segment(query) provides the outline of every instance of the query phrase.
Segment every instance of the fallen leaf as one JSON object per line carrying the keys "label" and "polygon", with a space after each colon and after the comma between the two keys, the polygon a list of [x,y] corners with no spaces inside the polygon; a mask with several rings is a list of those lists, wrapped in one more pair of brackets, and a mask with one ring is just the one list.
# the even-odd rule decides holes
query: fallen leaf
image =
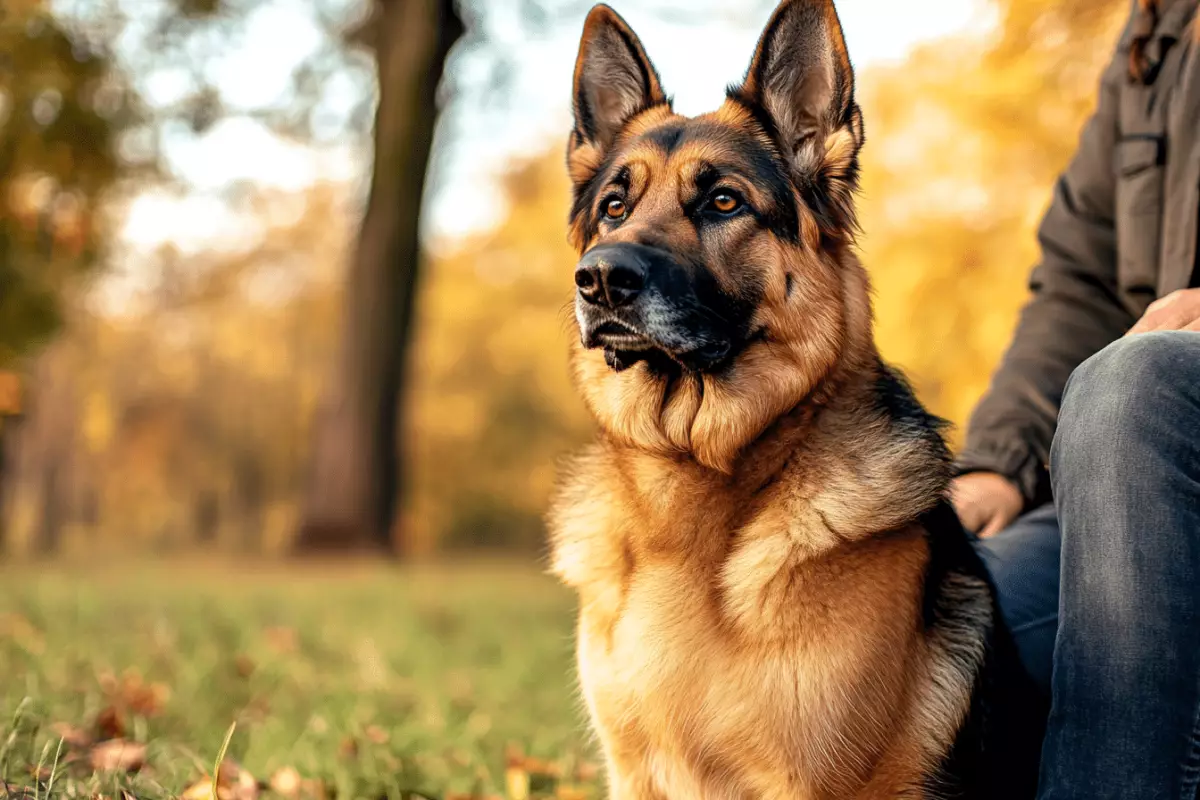
{"label": "fallen leaf", "polygon": [[294,767],[284,767],[277,770],[270,778],[269,785],[273,791],[286,797],[295,797],[300,793],[302,786],[302,778]]}
{"label": "fallen leaf", "polygon": [[[235,763],[227,759],[222,763],[218,772],[217,785],[217,800],[256,800],[259,795],[259,784],[253,775]],[[205,776],[188,787],[181,795],[181,800],[212,800],[212,776]]]}
{"label": "fallen leaf", "polygon": [[600,769],[598,763],[587,761],[580,761],[576,767],[576,778],[582,782],[595,782],[599,777]]}
{"label": "fallen leaf", "polygon": [[342,740],[339,746],[338,753],[341,758],[348,760],[352,760],[358,757],[359,753],[359,745],[356,739],[352,736],[348,736]]}
{"label": "fallen leaf", "polygon": [[505,783],[508,800],[528,800],[530,796],[530,774],[519,766],[509,766],[505,773]]}
{"label": "fallen leaf", "polygon": [[51,726],[52,732],[61,739],[68,748],[85,749],[91,746],[94,740],[91,734],[82,728],[61,721]]}
{"label": "fallen leaf", "polygon": [[295,652],[298,648],[298,636],[295,629],[281,626],[264,628],[263,634],[269,646],[279,654],[289,654]]}
{"label": "fallen leaf", "polygon": [[151,717],[160,713],[170,698],[170,688],[164,684],[157,681],[148,685],[139,687],[134,691],[127,694],[125,698],[130,709],[141,716]]}
{"label": "fallen leaf", "polygon": [[125,735],[126,726],[123,712],[115,706],[109,705],[102,709],[97,715],[93,725],[95,732],[96,738],[100,740],[119,739]]}
{"label": "fallen leaf", "polygon": [[530,757],[526,757],[523,761],[522,767],[531,774],[556,778],[561,776],[562,772],[562,766],[556,762],[547,761]]}
{"label": "fallen leaf", "polygon": [[144,744],[127,741],[123,739],[113,739],[96,744],[91,750],[89,758],[92,767],[97,771],[123,771],[132,772],[138,770],[145,764],[146,748]]}
{"label": "fallen leaf", "polygon": [[192,784],[183,791],[180,796],[180,800],[209,800],[212,796],[211,778],[207,776]]}
{"label": "fallen leaf", "polygon": [[221,800],[255,800],[259,793],[259,783],[252,774],[232,761],[227,759],[221,765],[218,771],[218,790]]}
{"label": "fallen leaf", "polygon": [[101,688],[107,696],[111,705],[120,710],[126,710],[140,716],[150,717],[159,713],[169,698],[170,692],[166,685],[158,682],[147,684],[136,669],[128,669],[118,678],[110,672],[102,675],[99,680]]}
{"label": "fallen leaf", "polygon": [[3,796],[5,800],[37,800],[37,791],[32,787],[26,787],[11,783],[0,781],[0,788],[4,788]]}
{"label": "fallen leaf", "polygon": [[235,669],[238,675],[243,678],[248,678],[252,675],[256,668],[255,662],[248,656],[244,654],[240,654],[235,657],[234,663]]}
{"label": "fallen leaf", "polygon": [[38,767],[34,765],[29,765],[27,771],[34,780],[39,783],[46,783],[54,776],[55,770],[49,767]]}

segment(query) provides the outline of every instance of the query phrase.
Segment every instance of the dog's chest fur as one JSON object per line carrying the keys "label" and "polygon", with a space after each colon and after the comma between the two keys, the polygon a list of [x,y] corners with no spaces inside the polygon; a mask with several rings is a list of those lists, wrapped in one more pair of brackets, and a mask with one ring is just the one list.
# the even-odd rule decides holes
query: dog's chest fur
{"label": "dog's chest fur", "polygon": [[[872,781],[896,785],[934,769],[929,744],[948,744],[970,697],[969,685],[960,687],[961,708],[930,707],[928,690],[939,668],[936,648],[922,630],[921,607],[929,550],[923,530],[908,523],[881,537],[875,525],[914,518],[903,493],[895,491],[885,455],[811,450],[784,460],[765,487],[724,479],[690,465],[598,446],[580,460],[553,517],[555,570],[580,593],[578,652],[582,689],[610,757],[631,760],[619,773],[640,775],[645,786],[613,787],[614,796],[723,798],[897,796],[871,792]],[[895,465],[911,461],[912,450],[894,456]],[[868,474],[855,465],[873,464]]]}

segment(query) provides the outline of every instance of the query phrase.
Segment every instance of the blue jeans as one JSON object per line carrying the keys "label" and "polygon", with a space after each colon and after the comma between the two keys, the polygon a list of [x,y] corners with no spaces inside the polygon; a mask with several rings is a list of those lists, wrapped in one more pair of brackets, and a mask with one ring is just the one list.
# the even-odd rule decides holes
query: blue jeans
{"label": "blue jeans", "polygon": [[1195,800],[1200,779],[1200,333],[1173,332],[1135,335],[1115,343],[1081,365],[1072,375],[1064,397],[1049,467],[1056,505],[1026,515],[1004,532],[977,545],[997,584],[1001,609],[1012,630],[1025,668],[1053,702],[1042,752],[1038,800],[1142,798]]}

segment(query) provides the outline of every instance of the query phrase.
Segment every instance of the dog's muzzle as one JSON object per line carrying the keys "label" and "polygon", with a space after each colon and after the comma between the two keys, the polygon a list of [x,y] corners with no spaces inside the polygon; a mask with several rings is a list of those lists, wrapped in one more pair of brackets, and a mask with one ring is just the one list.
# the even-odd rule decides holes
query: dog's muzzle
{"label": "dog's muzzle", "polygon": [[584,347],[603,348],[609,365],[618,371],[657,354],[692,370],[708,369],[726,356],[731,348],[729,335],[715,326],[712,317],[697,298],[695,270],[677,262],[670,253],[640,244],[618,243],[597,246],[583,256],[574,274],[577,290],[576,313]]}

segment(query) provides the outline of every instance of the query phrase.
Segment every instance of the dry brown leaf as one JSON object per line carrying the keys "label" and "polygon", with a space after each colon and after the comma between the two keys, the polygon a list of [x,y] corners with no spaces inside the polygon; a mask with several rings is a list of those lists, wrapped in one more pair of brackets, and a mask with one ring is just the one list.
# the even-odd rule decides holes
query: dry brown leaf
{"label": "dry brown leaf", "polygon": [[505,773],[505,782],[507,797],[511,800],[529,800],[530,794],[530,774],[519,766],[509,766]]}
{"label": "dry brown leaf", "polygon": [[351,736],[347,736],[340,744],[338,750],[339,757],[348,760],[352,760],[357,758],[359,754],[359,745],[357,740]]}
{"label": "dry brown leaf", "polygon": [[85,749],[91,746],[94,740],[91,734],[82,728],[61,721],[51,726],[52,732],[61,739],[68,748],[79,749]]}
{"label": "dry brown leaf", "polygon": [[205,777],[192,784],[183,791],[180,796],[180,800],[211,800],[212,795],[211,778]]}
{"label": "dry brown leaf", "polygon": [[125,715],[117,706],[109,705],[102,709],[97,715],[93,725],[96,740],[121,739],[126,733]]}
{"label": "dry brown leaf", "polygon": [[580,761],[576,767],[576,779],[582,782],[595,782],[599,777],[600,769],[598,763],[587,761]]}
{"label": "dry brown leaf", "polygon": [[27,769],[28,774],[38,783],[46,783],[54,776],[55,770],[49,767],[38,767],[34,765],[29,765]]}
{"label": "dry brown leaf", "polygon": [[298,636],[295,629],[282,626],[264,628],[263,634],[269,646],[279,654],[292,654],[298,649]]}
{"label": "dry brown leaf", "polygon": [[168,701],[171,693],[168,686],[160,682],[154,682],[142,688],[139,694],[126,698],[132,710],[136,713],[149,717],[160,713]]}
{"label": "dry brown leaf", "polygon": [[90,751],[89,760],[92,768],[98,771],[123,771],[132,772],[141,768],[145,763],[146,745],[121,739],[113,739],[96,744]]}
{"label": "dry brown leaf", "polygon": [[246,770],[235,763],[227,759],[221,766],[218,772],[218,792],[220,796],[219,800],[254,800],[258,797],[260,785],[256,778]]}
{"label": "dry brown leaf", "polygon": [[149,717],[159,714],[171,694],[167,685],[157,682],[147,684],[136,669],[128,669],[118,678],[111,673],[104,673],[99,680],[100,686],[108,698],[112,706],[121,710],[126,710],[137,715]]}
{"label": "dry brown leaf", "polygon": [[390,737],[389,733],[377,725],[369,725],[364,732],[365,737],[374,744],[384,745],[389,741]]}
{"label": "dry brown leaf", "polygon": [[556,778],[561,777],[563,770],[561,765],[557,762],[548,761],[531,757],[526,757],[523,761],[522,768],[533,775],[543,776]]}
{"label": "dry brown leaf", "polygon": [[[253,775],[235,763],[227,759],[222,763],[218,772],[216,800],[256,800],[259,795],[259,784]],[[188,787],[181,796],[181,800],[212,800],[212,776],[205,776]]]}
{"label": "dry brown leaf", "polygon": [[238,675],[243,678],[248,678],[252,675],[256,668],[255,662],[246,654],[240,654],[235,657],[234,663],[235,669]]}
{"label": "dry brown leaf", "polygon": [[292,767],[284,767],[277,770],[271,777],[269,783],[270,788],[275,792],[286,797],[295,797],[299,795],[303,784],[301,777],[296,769]]}

